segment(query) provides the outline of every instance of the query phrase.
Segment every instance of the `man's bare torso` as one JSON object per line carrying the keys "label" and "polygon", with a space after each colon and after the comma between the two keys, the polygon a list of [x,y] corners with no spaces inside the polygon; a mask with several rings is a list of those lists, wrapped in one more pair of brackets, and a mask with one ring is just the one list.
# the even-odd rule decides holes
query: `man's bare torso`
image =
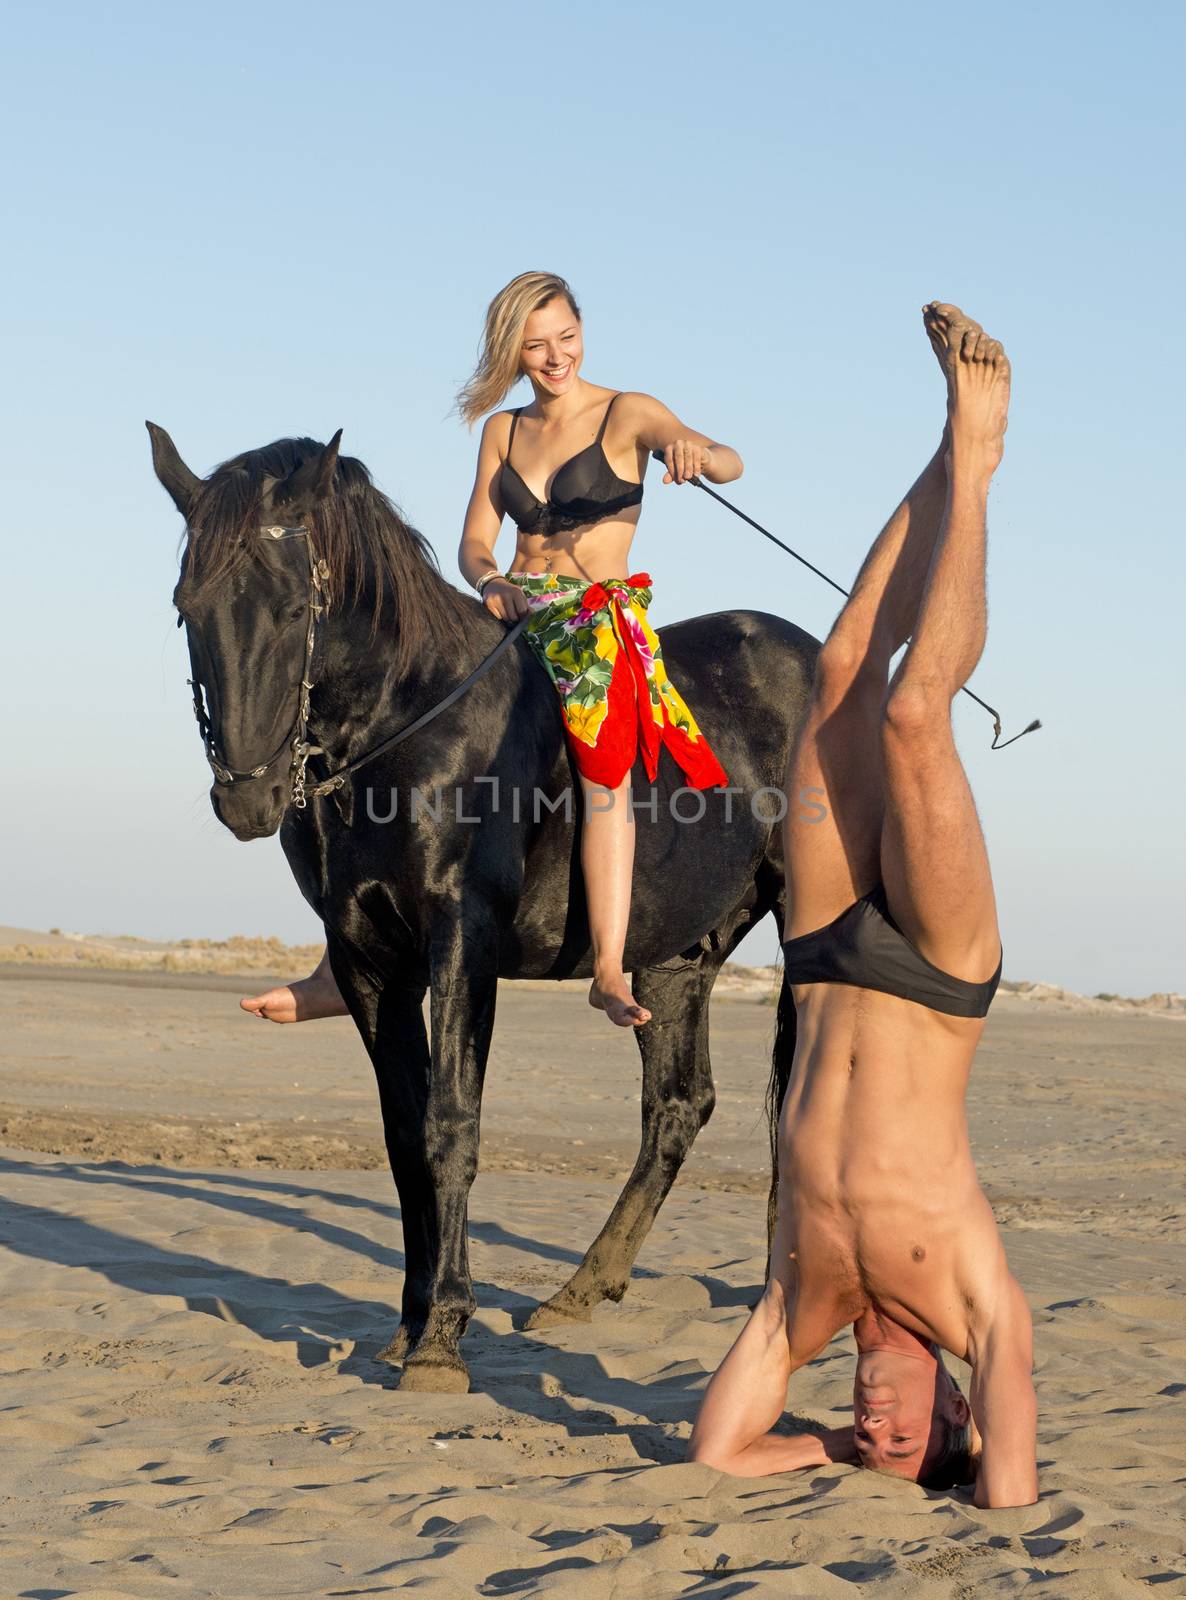
{"label": "man's bare torso", "polygon": [[840,985],[807,985],[797,990],[798,1046],[780,1126],[780,1222],[773,1248],[797,1261],[797,1295],[789,1332],[795,1361],[812,1358],[840,1328],[854,1322],[874,1303],[911,1331],[966,1360],[981,1313],[989,1308],[1007,1269],[990,1208],[979,1186],[969,1146],[964,1101],[971,1061],[984,1027],[983,1020],[947,1017],[892,995]]}

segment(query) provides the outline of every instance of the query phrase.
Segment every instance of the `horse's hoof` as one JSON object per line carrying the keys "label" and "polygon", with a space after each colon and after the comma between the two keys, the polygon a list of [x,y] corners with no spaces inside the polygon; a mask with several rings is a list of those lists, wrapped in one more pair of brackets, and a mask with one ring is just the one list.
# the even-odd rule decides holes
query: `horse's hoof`
{"label": "horse's hoof", "polygon": [[537,1331],[566,1324],[591,1321],[592,1309],[590,1305],[558,1296],[537,1306],[527,1318],[523,1326],[526,1331]]}
{"label": "horse's hoof", "polygon": [[464,1364],[412,1358],[404,1367],[398,1385],[400,1391],[439,1393],[468,1393],[470,1386],[469,1374]]}
{"label": "horse's hoof", "polygon": [[403,1365],[403,1372],[400,1376],[399,1387],[420,1394],[443,1395],[469,1395],[469,1371],[459,1355],[442,1355],[427,1351],[424,1355],[412,1354]]}

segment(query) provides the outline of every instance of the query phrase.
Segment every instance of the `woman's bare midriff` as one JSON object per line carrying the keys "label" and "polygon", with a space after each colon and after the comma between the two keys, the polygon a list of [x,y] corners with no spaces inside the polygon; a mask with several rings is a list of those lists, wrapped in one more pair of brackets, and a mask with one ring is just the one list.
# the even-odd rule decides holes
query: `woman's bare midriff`
{"label": "woman's bare midriff", "polygon": [[636,514],[607,520],[551,537],[534,536],[522,533],[518,535],[515,555],[508,572],[540,575],[550,572],[560,576],[583,578],[591,582],[630,576],[629,556],[638,521],[637,508],[631,508]]}
{"label": "woman's bare midriff", "polygon": [[977,1300],[985,1295],[1003,1264],[992,1212],[978,1184],[969,1144],[964,1101],[971,1062],[984,1020],[950,1018],[894,996],[844,985],[797,986],[799,1040],[779,1127],[779,1209],[789,1222],[785,1235],[795,1255],[801,1311],[814,1327],[834,1313],[838,1327],[875,1301],[906,1328],[962,1355]]}

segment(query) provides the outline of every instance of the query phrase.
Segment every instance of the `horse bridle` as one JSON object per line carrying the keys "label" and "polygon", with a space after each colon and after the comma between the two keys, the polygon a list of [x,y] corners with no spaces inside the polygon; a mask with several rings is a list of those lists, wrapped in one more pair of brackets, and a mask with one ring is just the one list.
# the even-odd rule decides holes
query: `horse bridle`
{"label": "horse bridle", "polygon": [[330,601],[328,563],[317,555],[307,528],[267,525],[258,529],[262,536],[276,540],[304,537],[309,559],[308,620],[295,716],[282,740],[267,759],[249,769],[233,769],[220,758],[191,645],[191,667],[195,677],[186,680],[192,691],[194,710],[207,758],[218,784],[262,777],[287,747],[291,746],[289,801],[298,809],[305,809],[308,796],[320,796],[342,787],[350,774],[405,740],[456,702],[504,653],[527,625],[525,616],[506,632],[497,645],[459,685],[413,722],[318,783],[306,784],[306,765],[311,756],[325,753],[322,747],[309,744],[307,738],[317,622]]}
{"label": "horse bridle", "polygon": [[279,744],[265,760],[248,769],[235,769],[220,758],[191,645],[191,667],[196,676],[187,680],[192,692],[195,715],[203,741],[205,752],[217,783],[228,785],[234,781],[262,777],[286,748],[291,746],[292,756],[289,773],[291,802],[301,809],[306,803],[305,767],[310,755],[321,752],[319,747],[309,745],[306,737],[313,683],[311,676],[314,653],[317,621],[329,599],[327,583],[329,572],[328,564],[316,555],[306,528],[270,525],[259,528],[260,535],[276,540],[305,537],[309,561],[308,618],[295,716]]}

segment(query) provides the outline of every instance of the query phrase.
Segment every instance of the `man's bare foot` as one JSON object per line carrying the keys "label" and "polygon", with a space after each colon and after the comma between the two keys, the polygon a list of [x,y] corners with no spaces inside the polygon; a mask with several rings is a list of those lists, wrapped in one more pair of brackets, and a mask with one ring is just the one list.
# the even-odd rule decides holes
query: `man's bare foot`
{"label": "man's bare foot", "polygon": [[1003,452],[1010,392],[1011,368],[1001,343],[987,336],[981,326],[955,306],[933,301],[923,308],[924,325],[948,384],[948,448],[967,453],[982,461],[990,474],[1000,462]]}
{"label": "man's bare foot", "polygon": [[636,1002],[623,973],[619,972],[596,977],[590,988],[589,997],[590,1005],[605,1012],[616,1025],[624,1027],[642,1026],[650,1020],[651,1012]]}
{"label": "man's bare foot", "polygon": [[348,1008],[339,990],[326,954],[311,975],[290,985],[281,986],[258,995],[241,999],[240,1004],[243,1009],[265,1020],[281,1023],[287,1023],[348,1014]]}

